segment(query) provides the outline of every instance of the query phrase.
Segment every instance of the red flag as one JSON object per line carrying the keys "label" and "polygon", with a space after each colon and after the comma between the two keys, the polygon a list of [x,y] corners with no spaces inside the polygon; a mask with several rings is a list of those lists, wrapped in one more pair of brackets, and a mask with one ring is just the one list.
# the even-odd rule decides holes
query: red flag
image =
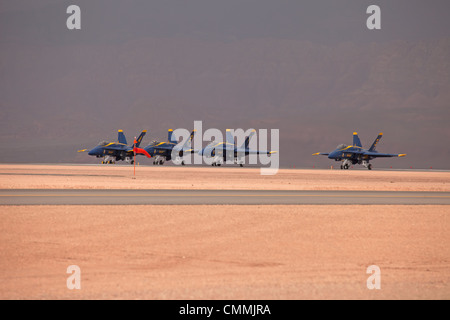
{"label": "red flag", "polygon": [[137,154],[139,153],[142,154],[146,155],[148,158],[151,158],[151,156],[145,149],[134,147],[133,150],[134,153]]}

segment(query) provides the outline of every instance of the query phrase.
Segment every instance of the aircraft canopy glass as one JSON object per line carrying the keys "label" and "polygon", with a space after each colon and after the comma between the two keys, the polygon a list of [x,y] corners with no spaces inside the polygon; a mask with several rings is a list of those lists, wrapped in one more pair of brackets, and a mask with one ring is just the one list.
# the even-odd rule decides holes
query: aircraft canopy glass
{"label": "aircraft canopy glass", "polygon": [[339,144],[341,145],[338,145],[336,149],[341,150],[347,147],[347,145],[343,144]]}
{"label": "aircraft canopy glass", "polygon": [[149,146],[153,146],[159,143],[157,140],[153,140],[153,141],[149,143]]}
{"label": "aircraft canopy glass", "polygon": [[98,143],[98,146],[104,146],[108,144],[108,142],[106,141],[102,141]]}

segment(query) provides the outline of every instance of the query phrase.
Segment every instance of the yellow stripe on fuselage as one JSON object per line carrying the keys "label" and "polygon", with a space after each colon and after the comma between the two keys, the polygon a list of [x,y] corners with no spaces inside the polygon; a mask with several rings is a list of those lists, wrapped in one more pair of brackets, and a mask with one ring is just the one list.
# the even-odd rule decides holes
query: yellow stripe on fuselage
{"label": "yellow stripe on fuselage", "polygon": [[349,146],[340,150],[341,151],[346,150],[352,148],[357,148],[362,149],[362,147],[356,146]]}
{"label": "yellow stripe on fuselage", "polygon": [[127,145],[122,143],[116,142],[110,142],[112,143],[108,143],[107,145],[101,146],[103,147],[107,147],[115,144],[127,146]]}

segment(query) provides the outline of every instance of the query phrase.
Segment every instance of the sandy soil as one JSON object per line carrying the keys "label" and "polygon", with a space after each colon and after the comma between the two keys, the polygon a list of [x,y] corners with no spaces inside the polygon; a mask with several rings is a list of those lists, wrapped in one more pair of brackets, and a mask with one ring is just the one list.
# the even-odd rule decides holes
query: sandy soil
{"label": "sandy soil", "polygon": [[[450,234],[450,206],[384,206],[0,206],[0,299],[38,298],[75,299],[299,299],[450,299]],[[258,169],[242,168],[176,167],[137,167],[137,177],[133,180],[133,168],[129,166],[0,165],[0,188],[66,188],[103,189],[107,188],[206,189],[364,190],[421,191],[450,191],[450,172],[353,171],[329,170],[281,170],[276,176],[261,176]],[[81,269],[82,290],[69,290],[66,286],[68,265],[78,265]],[[381,268],[381,290],[368,290],[366,268],[374,264]]]}
{"label": "sandy soil", "polygon": [[[0,237],[1,299],[31,298],[44,299],[123,299],[333,299],[450,299],[450,206],[105,206],[9,206],[0,208]],[[69,290],[66,286],[68,265],[78,265],[81,269],[81,290]],[[366,268],[371,265],[378,265],[381,270],[381,290],[368,290]]]}
{"label": "sandy soil", "polygon": [[262,176],[259,169],[250,168],[228,167],[151,167],[137,166],[136,171],[136,179],[132,179],[133,175],[133,167],[120,165],[110,166],[23,165],[10,165],[0,164],[0,188],[6,189],[31,188],[58,188],[107,189],[111,188],[164,189],[251,189],[256,190],[267,189],[274,190],[278,189],[285,190],[374,190],[397,191],[450,191],[450,172],[431,172],[347,170],[304,170],[282,169],[275,176]]}

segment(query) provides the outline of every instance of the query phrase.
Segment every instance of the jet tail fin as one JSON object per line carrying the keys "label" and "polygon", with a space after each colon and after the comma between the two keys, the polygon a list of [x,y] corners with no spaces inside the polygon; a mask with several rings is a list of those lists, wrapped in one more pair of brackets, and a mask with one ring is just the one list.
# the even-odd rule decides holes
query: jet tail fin
{"label": "jet tail fin", "polygon": [[376,149],[376,147],[378,143],[381,139],[383,135],[383,133],[380,133],[375,140],[369,150],[370,152],[374,152]]}
{"label": "jet tail fin", "polygon": [[362,145],[357,132],[354,132],[353,135],[353,146],[362,147]]}
{"label": "jet tail fin", "polygon": [[231,129],[226,129],[226,143],[234,145],[235,144],[234,139],[234,137],[231,132]]}
{"label": "jet tail fin", "polygon": [[196,130],[193,130],[190,135],[189,139],[186,140],[182,147],[183,150],[190,147],[191,142],[194,137],[194,136],[196,132]]}
{"label": "jet tail fin", "polygon": [[249,144],[251,139],[256,132],[257,131],[253,129],[250,133],[246,138],[245,141],[240,148],[241,149],[247,149],[249,148]]}
{"label": "jet tail fin", "polygon": [[123,132],[123,130],[118,130],[118,142],[123,144],[127,145],[127,141],[125,136]]}
{"label": "jet tail fin", "polygon": [[148,130],[143,130],[139,136],[136,141],[135,147],[137,147],[137,149],[140,145],[147,131]]}
{"label": "jet tail fin", "polygon": [[168,132],[168,140],[169,142],[177,144],[178,142],[176,137],[173,133],[173,129],[169,129]]}

